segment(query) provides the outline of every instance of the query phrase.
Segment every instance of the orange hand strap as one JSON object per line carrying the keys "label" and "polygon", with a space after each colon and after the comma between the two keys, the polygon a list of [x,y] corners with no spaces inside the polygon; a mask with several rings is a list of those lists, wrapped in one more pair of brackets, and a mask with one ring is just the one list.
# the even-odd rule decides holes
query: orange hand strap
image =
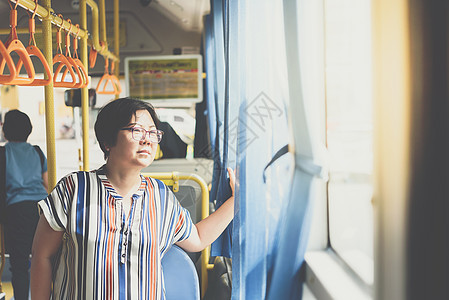
{"label": "orange hand strap", "polygon": [[[63,87],[72,88],[77,84],[76,80],[76,76],[73,70],[73,68],[71,64],[65,56],[59,53],[58,52],[53,59],[54,65],[59,64],[54,74],[53,80],[54,86],[55,87]],[[67,73],[70,72],[70,74],[72,81],[65,81]],[[65,69],[58,82],[58,76],[61,71],[65,66]]]}
{"label": "orange hand strap", "polygon": [[[11,6],[10,17],[10,21],[11,31],[8,39],[5,45],[9,57],[11,52],[15,52],[18,54],[25,67],[28,77],[20,77],[17,66],[14,66],[15,70],[12,71],[13,68],[8,64],[9,69],[11,74],[14,73],[14,77],[7,82],[0,82],[0,83],[13,85],[20,84],[28,84],[33,82],[35,76],[35,72],[33,64],[30,58],[26,49],[18,38],[16,29],[17,23],[17,11],[16,9],[19,2],[18,0],[14,9],[13,9],[9,1],[8,2]],[[3,74],[5,66],[7,63],[7,59],[3,54],[0,60],[0,74]]]}
{"label": "orange hand strap", "polygon": [[87,87],[89,83],[89,80],[88,73],[83,63],[77,58],[73,59],[77,67],[81,72],[81,74],[83,78],[83,84],[80,88]]}
{"label": "orange hand strap", "polygon": [[[62,14],[57,14],[62,20],[61,25],[57,33],[57,40],[59,52],[54,56],[53,61],[53,67],[58,64],[58,66],[54,74],[53,79],[54,87],[60,87],[73,88],[76,84],[76,76],[74,72],[71,64],[66,57],[62,54],[61,39],[61,31],[64,20]],[[70,71],[71,81],[65,81],[66,76]],[[59,74],[64,67],[66,68],[63,73],[58,80]]]}
{"label": "orange hand strap", "polygon": [[78,36],[80,29],[78,24],[76,24],[76,26],[78,29],[78,30],[75,37],[73,41],[73,62],[74,62],[76,66],[81,72],[83,83],[81,87],[81,88],[86,87],[88,86],[89,82],[88,73],[83,63],[78,58],[77,50],[78,46]]}
{"label": "orange hand strap", "polygon": [[122,91],[121,85],[118,78],[116,77],[114,73],[115,67],[115,63],[113,60],[111,63],[111,74],[113,83],[115,84],[117,88],[117,93],[115,94],[120,94]]}
{"label": "orange hand strap", "polygon": [[[94,68],[95,64],[96,64],[97,52],[94,48],[93,45],[90,50],[89,57],[89,66],[90,68]],[[102,41],[100,41],[100,45],[103,49],[104,46],[104,42]]]}
{"label": "orange hand strap", "polygon": [[[62,77],[62,78],[66,78],[67,73],[68,74],[69,70],[74,70],[73,74],[76,73],[76,78],[72,79],[75,84],[74,83],[73,88],[79,88],[84,84],[83,79],[83,78],[79,69],[76,64],[76,63],[71,56],[70,47],[71,40],[70,35],[72,24],[70,19],[66,20],[70,23],[70,25],[69,29],[66,34],[65,39],[65,43],[66,49],[65,56],[70,65],[70,69],[68,66],[64,71]],[[58,66],[58,67],[57,71],[63,69]]]}
{"label": "orange hand strap", "polygon": [[[4,44],[0,41],[0,53],[1,57],[0,61],[0,84],[7,84],[13,80],[16,76],[16,68],[12,59]],[[9,74],[4,75],[3,73],[5,64],[6,66],[7,64],[10,74],[8,75]],[[2,65],[3,67],[2,69],[1,67]]]}
{"label": "orange hand strap", "polygon": [[[20,84],[27,86],[45,86],[50,84],[53,80],[53,76],[52,71],[49,66],[47,61],[37,46],[35,40],[34,36],[35,30],[35,21],[34,17],[36,13],[38,5],[38,0],[35,0],[36,4],[36,7],[33,14],[29,19],[29,28],[30,36],[29,45],[26,49],[27,53],[31,56],[36,56],[41,62],[43,66],[46,75],[46,79],[34,79],[31,83],[25,84]],[[19,74],[23,64],[22,59],[19,59],[16,68]]]}
{"label": "orange hand strap", "polygon": [[65,39],[65,45],[66,49],[65,56],[67,57],[71,57],[70,46],[70,35],[72,24],[70,19],[66,20],[70,23],[70,25],[69,29],[66,34]]}
{"label": "orange hand strap", "polygon": [[[104,74],[101,78],[97,86],[96,91],[99,94],[119,94],[120,92],[117,87],[116,83],[114,80],[113,76],[112,76],[108,74]],[[108,90],[109,86],[113,87],[112,88],[112,90]],[[103,84],[103,88],[102,86]]]}
{"label": "orange hand strap", "polygon": [[17,1],[15,7],[13,8],[9,0],[8,3],[11,9],[10,14],[10,25],[11,29],[10,34],[6,42],[5,43],[6,48],[12,40],[17,39],[18,39],[16,28],[17,26],[17,7],[19,3],[19,1]]}
{"label": "orange hand strap", "polygon": [[[99,94],[118,94],[120,93],[115,80],[114,77],[116,77],[111,75],[110,76],[108,67],[109,61],[108,63],[109,58],[105,57],[105,70],[104,74],[101,78],[96,88],[96,92]],[[120,86],[120,90],[121,92],[121,88]]]}
{"label": "orange hand strap", "polygon": [[30,17],[28,21],[29,25],[29,32],[30,34],[29,45],[33,45],[32,44],[36,46],[35,37],[34,38],[35,30],[35,20],[34,18],[36,14],[38,6],[38,0],[35,0],[35,10],[33,11],[33,15],[31,15],[29,14]]}
{"label": "orange hand strap", "polygon": [[[73,58],[69,57],[67,57],[68,62],[71,64],[71,68],[74,69],[77,77],[75,81],[75,86],[74,84],[73,88],[80,88],[84,85],[83,76],[81,72]],[[67,69],[64,71],[63,78],[66,75],[68,70]]]}
{"label": "orange hand strap", "polygon": [[[31,45],[26,48],[26,50],[29,56],[35,56],[41,61],[46,75],[46,79],[36,79],[36,78],[30,83],[26,84],[22,84],[20,85],[31,86],[46,86],[50,84],[53,80],[53,74],[47,61],[42,53],[39,49],[39,48],[33,45]],[[16,67],[19,73],[22,66],[22,59],[19,59],[19,60]]]}

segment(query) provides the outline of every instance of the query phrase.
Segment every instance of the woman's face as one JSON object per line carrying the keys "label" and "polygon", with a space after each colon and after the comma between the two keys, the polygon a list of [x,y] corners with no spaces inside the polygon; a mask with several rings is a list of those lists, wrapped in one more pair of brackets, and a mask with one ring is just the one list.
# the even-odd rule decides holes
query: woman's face
{"label": "woman's face", "polygon": [[[131,130],[119,130],[117,137],[117,141],[115,146],[109,147],[109,152],[108,163],[113,163],[116,165],[126,168],[137,168],[141,169],[146,167],[153,162],[157,148],[157,143],[150,142],[149,135],[145,134],[145,139],[140,141],[134,140]],[[136,114],[124,128],[129,128],[140,127],[148,131],[157,129],[151,116],[147,110],[138,110]]]}

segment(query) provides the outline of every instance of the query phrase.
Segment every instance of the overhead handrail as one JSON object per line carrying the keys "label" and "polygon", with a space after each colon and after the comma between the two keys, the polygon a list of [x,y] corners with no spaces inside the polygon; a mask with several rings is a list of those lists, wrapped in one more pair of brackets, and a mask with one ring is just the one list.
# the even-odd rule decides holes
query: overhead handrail
{"label": "overhead handrail", "polygon": [[[102,46],[100,42],[99,31],[99,9],[97,3],[93,0],[87,0],[86,3],[91,9],[92,15],[92,25],[91,38],[89,42],[95,49],[101,55],[109,58],[115,61],[119,61],[119,58],[111,52],[109,51],[107,46]],[[52,14],[52,11],[43,6],[39,5],[36,14],[39,18],[44,19],[50,19],[52,23],[62,27],[67,30],[70,25],[57,15]],[[10,0],[18,5],[31,11],[33,11],[35,7],[33,0],[20,0],[20,4],[18,4],[19,0]],[[79,36],[81,38],[87,37],[88,33],[87,30],[81,29]]]}
{"label": "overhead handrail", "polygon": [[109,59],[105,57],[105,69],[104,74],[100,79],[98,83],[96,88],[96,92],[99,94],[119,94],[121,91],[121,87],[119,82],[115,75],[110,75],[108,66],[109,64]]}
{"label": "overhead handrail", "polygon": [[[70,24],[58,15],[54,14],[53,10],[45,7],[39,4],[36,9],[36,4],[34,0],[8,0],[14,3],[31,12],[34,12],[36,10],[36,16],[43,20],[50,20],[54,24],[66,30],[70,27]],[[79,35],[80,39],[88,36],[87,30],[81,29]],[[17,28],[18,33],[21,33],[21,30],[20,28]],[[38,27],[36,32],[40,32]],[[28,32],[22,32],[23,34]]]}
{"label": "overhead handrail", "polygon": [[[56,54],[53,59],[53,66],[58,65],[53,78],[54,87],[60,87],[73,88],[76,84],[76,77],[71,64],[66,57],[62,54],[61,39],[61,34],[62,24],[58,31],[56,37],[57,35],[57,52],[59,49],[59,53]],[[65,81],[66,75],[69,71],[72,81]],[[64,67],[66,68],[59,81],[58,80],[58,76],[61,71]],[[59,14],[60,18],[63,20],[63,16]],[[67,70],[68,72],[64,72]]]}
{"label": "overhead handrail", "polygon": [[[114,61],[119,61],[119,58],[112,53],[108,50],[108,46],[106,42],[106,30],[105,26],[99,29],[99,22],[102,22],[99,16],[99,12],[102,13],[99,9],[97,3],[93,0],[86,0],[86,4],[91,8],[92,16],[92,38],[91,40],[93,48],[106,59],[108,58]],[[104,4],[104,0],[102,0],[103,2],[99,2],[103,10],[104,8]],[[103,38],[103,41],[100,40],[99,32],[101,29],[101,34]]]}
{"label": "overhead handrail", "polygon": [[[34,38],[35,30],[35,17],[38,6],[38,0],[35,0],[36,5],[35,9],[32,14],[29,19],[29,30],[30,36],[29,45],[26,49],[29,56],[34,56],[38,57],[42,64],[46,74],[47,79],[34,79],[31,83],[25,84],[20,84],[26,86],[45,86],[50,84],[53,80],[53,74],[47,61],[42,53],[36,45],[35,36]],[[16,67],[19,74],[22,67],[23,62],[21,58],[20,58]]]}
{"label": "overhead handrail", "polygon": [[87,87],[89,83],[89,80],[88,73],[84,65],[78,57],[77,48],[78,50],[78,34],[80,30],[79,24],[75,24],[78,29],[76,36],[74,37],[73,44],[73,62],[74,60],[76,66],[81,72],[83,84],[82,83],[81,88]]}
{"label": "overhead handrail", "polygon": [[[22,43],[18,38],[16,30],[17,24],[17,8],[19,1],[17,1],[15,7],[11,5],[10,1],[7,1],[11,8],[10,13],[10,22],[11,32],[5,45],[9,58],[12,52],[15,52],[19,55],[20,59],[25,67],[28,77],[23,77],[19,76],[18,67],[13,63],[11,67],[8,63],[8,68],[10,69],[10,73],[14,73],[15,76],[10,80],[4,82],[0,81],[1,84],[15,85],[19,84],[28,84],[34,82],[35,72],[34,67],[26,49]],[[5,66],[7,63],[7,58],[2,57],[0,60],[0,74],[3,74]]]}

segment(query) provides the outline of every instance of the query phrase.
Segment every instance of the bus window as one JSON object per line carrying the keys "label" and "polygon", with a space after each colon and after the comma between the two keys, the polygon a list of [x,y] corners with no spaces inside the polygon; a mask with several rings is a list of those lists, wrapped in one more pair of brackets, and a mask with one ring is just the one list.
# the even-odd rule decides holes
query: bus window
{"label": "bus window", "polygon": [[328,186],[329,240],[332,248],[367,285],[373,285],[373,213],[371,201],[372,194],[373,152],[372,109],[371,64],[371,33],[370,0],[325,0],[326,62],[327,134],[327,142],[330,158],[330,178]]}

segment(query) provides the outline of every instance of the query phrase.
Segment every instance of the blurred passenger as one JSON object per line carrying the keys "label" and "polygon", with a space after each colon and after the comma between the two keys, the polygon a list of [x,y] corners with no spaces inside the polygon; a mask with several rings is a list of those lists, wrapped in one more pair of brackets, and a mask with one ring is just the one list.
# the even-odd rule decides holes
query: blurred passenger
{"label": "blurred passenger", "polygon": [[30,277],[29,272],[31,248],[35,231],[39,218],[37,206],[37,201],[44,199],[47,195],[47,163],[44,155],[38,146],[33,146],[26,141],[32,130],[32,125],[28,115],[18,110],[12,110],[6,113],[3,128],[3,132],[7,142],[2,153],[5,159],[2,171],[5,177],[6,209],[4,224],[6,249],[10,256],[10,260],[12,276],[12,282],[15,300],[28,299]]}
{"label": "blurred passenger", "polygon": [[164,133],[164,139],[162,139],[159,145],[163,155],[162,156],[163,159],[168,158],[185,158],[187,151],[187,144],[184,142],[182,140],[168,122],[160,122],[159,127]]}
{"label": "blurred passenger", "polygon": [[[141,170],[152,163],[163,132],[157,128],[159,120],[152,106],[146,102],[127,98],[122,98],[109,103],[99,112],[95,125],[96,137],[107,161],[100,169],[89,172],[74,172],[62,178],[50,195],[38,204],[42,212],[34,240],[31,273],[32,300],[49,299],[106,299],[110,300],[165,299],[161,263],[161,259],[174,243],[187,251],[194,252],[200,251],[213,242],[224,230],[233,218],[234,196],[230,197],[223,205],[207,218],[194,225],[187,210],[181,206],[169,188],[161,181],[140,175]],[[230,171],[232,191],[234,186],[234,174]],[[51,261],[55,261],[54,269]]]}

